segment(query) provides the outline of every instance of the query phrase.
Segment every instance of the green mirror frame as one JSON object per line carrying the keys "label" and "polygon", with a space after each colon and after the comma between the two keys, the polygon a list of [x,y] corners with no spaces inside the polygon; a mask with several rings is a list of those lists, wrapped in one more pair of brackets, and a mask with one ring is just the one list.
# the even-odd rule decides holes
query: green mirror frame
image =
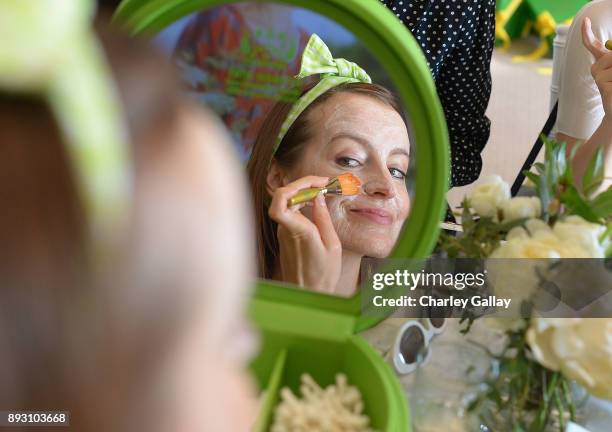
{"label": "green mirror frame", "polygon": [[[394,14],[376,0],[274,0],[274,2],[308,9],[332,19],[353,33],[371,52],[382,65],[395,85],[409,116],[416,147],[417,161],[415,193],[408,221],[390,258],[423,258],[431,254],[438,235],[440,223],[446,207],[445,197],[448,188],[450,151],[446,123],[432,77],[420,47],[411,34]],[[152,37],[180,18],[203,9],[240,2],[244,0],[124,0],[115,13],[114,21],[132,33]],[[358,316],[361,309],[360,293],[351,299],[330,296],[303,290],[288,289],[281,283],[269,280],[259,280],[255,292],[256,297],[314,307]],[[382,318],[360,317],[355,324],[355,331],[363,330],[379,322]]]}

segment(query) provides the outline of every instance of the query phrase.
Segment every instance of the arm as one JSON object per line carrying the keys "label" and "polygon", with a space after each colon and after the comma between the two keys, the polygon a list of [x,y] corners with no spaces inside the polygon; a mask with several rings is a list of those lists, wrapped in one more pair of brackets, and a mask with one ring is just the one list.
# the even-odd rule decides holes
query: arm
{"label": "arm", "polygon": [[[591,26],[591,20],[585,16],[580,23],[581,27],[581,40],[584,47],[577,45],[577,28],[573,28],[569,36],[567,52],[562,75],[562,87],[559,102],[559,131],[556,136],[557,140],[568,143],[568,153],[578,141],[585,141],[576,154],[573,167],[575,178],[578,183],[586,170],[589,162],[598,147],[603,147],[607,159],[612,153],[612,52],[605,48],[603,42],[595,38]],[[592,64],[591,56],[596,60]]]}
{"label": "arm", "polygon": [[[573,171],[576,183],[579,184],[585,172],[589,162],[598,147],[603,146],[605,155],[604,159],[607,159],[612,151],[612,120],[606,115],[600,125],[593,134],[580,148],[577,152],[574,160]],[[568,154],[575,144],[580,141],[578,138],[566,135],[562,133],[557,133],[556,138],[558,141],[567,143]]]}
{"label": "arm", "polygon": [[295,284],[308,289],[321,292],[334,293],[340,280],[342,265],[342,246],[333,225],[324,197],[319,195],[312,203],[312,221],[299,211],[308,204],[304,203],[292,207],[288,207],[288,200],[303,189],[311,187],[323,187],[328,183],[328,178],[310,176],[304,177],[284,185],[277,165],[273,163],[267,178],[269,192],[273,195],[268,213],[271,219],[277,223],[277,236],[279,248],[279,263],[272,276],[276,279]]}
{"label": "arm", "polygon": [[[453,43],[453,50],[440,66],[436,84],[447,122],[451,147],[452,169],[451,186],[459,186],[468,184],[474,181],[480,173],[482,166],[481,152],[487,143],[490,133],[490,121],[485,115],[491,92],[491,77],[490,66],[494,42],[495,24],[494,20],[495,0],[470,2],[465,8],[463,17]],[[452,34],[455,28],[446,30]]]}

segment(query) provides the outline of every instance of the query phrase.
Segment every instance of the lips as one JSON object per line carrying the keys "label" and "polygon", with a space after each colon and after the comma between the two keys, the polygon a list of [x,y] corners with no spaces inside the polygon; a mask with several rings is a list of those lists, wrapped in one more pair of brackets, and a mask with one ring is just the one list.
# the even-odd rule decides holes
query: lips
{"label": "lips", "polygon": [[369,220],[370,221],[382,225],[391,225],[393,222],[393,218],[392,213],[384,209],[378,208],[374,208],[365,207],[361,208],[352,208],[349,210],[351,213]]}

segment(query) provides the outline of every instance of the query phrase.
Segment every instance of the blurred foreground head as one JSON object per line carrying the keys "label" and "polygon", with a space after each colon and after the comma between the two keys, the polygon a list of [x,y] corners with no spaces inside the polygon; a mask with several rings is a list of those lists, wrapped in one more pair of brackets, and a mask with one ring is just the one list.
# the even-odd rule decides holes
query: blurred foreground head
{"label": "blurred foreground head", "polygon": [[[71,430],[88,431],[158,431],[247,430],[252,416],[250,383],[242,372],[252,352],[252,342],[242,317],[247,287],[254,270],[245,182],[222,125],[207,112],[183,99],[169,65],[142,42],[100,27],[97,32],[117,86],[130,137],[130,165],[133,184],[128,211],[130,218],[124,232],[115,233],[120,240],[102,250],[90,236],[88,215],[59,122],[44,97],[0,87],[0,410],[54,410],[71,412]],[[37,7],[63,7],[73,0],[35,1]],[[6,0],[9,7],[27,0]],[[35,26],[21,29],[31,33]],[[27,53],[35,59],[38,52]]]}

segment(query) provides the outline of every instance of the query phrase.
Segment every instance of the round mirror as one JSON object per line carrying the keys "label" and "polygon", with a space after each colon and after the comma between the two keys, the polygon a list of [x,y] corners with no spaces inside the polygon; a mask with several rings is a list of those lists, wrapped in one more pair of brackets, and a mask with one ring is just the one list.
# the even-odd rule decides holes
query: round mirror
{"label": "round mirror", "polygon": [[[250,178],[258,231],[259,295],[358,313],[360,305],[358,293],[363,258],[407,258],[427,256],[433,247],[444,207],[448,175],[448,140],[443,115],[429,70],[418,45],[396,17],[377,2],[337,0],[233,1],[203,0],[135,0],[123,2],[115,17],[135,33],[147,34],[176,64],[186,90],[193,98],[214,110],[229,129]],[[348,69],[352,79],[329,87],[323,92],[315,90],[325,75],[342,76]],[[326,193],[324,200],[302,195],[313,187]],[[306,288],[296,295],[295,286]],[[293,108],[303,104],[302,112]],[[300,203],[289,200],[301,197]]]}

